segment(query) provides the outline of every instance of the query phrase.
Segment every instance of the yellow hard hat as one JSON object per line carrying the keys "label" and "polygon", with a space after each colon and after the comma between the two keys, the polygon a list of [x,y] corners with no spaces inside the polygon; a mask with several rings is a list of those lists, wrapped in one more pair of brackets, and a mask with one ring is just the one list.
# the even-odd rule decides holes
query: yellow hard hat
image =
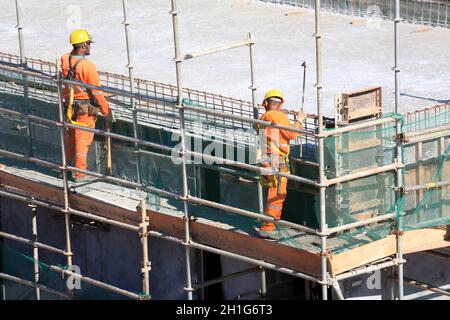
{"label": "yellow hard hat", "polygon": [[70,44],[74,45],[83,43],[89,41],[91,41],[92,43],[93,37],[84,29],[77,29],[72,32],[70,36]]}
{"label": "yellow hard hat", "polygon": [[282,91],[277,89],[273,89],[271,90],[270,90],[266,93],[263,101],[265,101],[270,98],[275,98],[273,97],[280,98],[284,103],[284,95]]}

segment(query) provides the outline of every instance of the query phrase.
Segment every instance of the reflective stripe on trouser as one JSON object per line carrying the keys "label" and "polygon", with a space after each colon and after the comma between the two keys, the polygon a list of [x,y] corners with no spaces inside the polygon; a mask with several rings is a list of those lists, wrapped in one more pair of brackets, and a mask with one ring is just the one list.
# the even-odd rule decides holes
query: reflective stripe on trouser
{"label": "reflective stripe on trouser", "polygon": [[[83,170],[87,170],[87,160],[88,150],[92,142],[94,137],[94,133],[89,132],[78,129],[69,128],[66,135],[66,160],[68,164],[73,165],[73,159],[75,167]],[[74,177],[79,178],[87,175],[76,171]]]}
{"label": "reflective stripe on trouser", "polygon": [[[265,210],[265,214],[279,220],[281,217],[282,212],[283,204],[285,200],[287,192],[287,178],[282,177],[280,185],[278,186],[268,188],[268,195]],[[260,229],[266,231],[271,231],[275,229],[276,225],[271,222],[262,222]]]}

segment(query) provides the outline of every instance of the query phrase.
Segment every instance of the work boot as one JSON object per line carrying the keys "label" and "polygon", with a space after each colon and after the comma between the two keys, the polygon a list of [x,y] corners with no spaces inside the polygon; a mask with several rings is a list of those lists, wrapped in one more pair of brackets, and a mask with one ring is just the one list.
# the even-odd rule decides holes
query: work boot
{"label": "work boot", "polygon": [[254,226],[254,229],[256,233],[256,235],[260,237],[261,238],[271,241],[275,241],[279,239],[277,230],[276,229],[268,231],[264,230],[262,230],[258,227]]}

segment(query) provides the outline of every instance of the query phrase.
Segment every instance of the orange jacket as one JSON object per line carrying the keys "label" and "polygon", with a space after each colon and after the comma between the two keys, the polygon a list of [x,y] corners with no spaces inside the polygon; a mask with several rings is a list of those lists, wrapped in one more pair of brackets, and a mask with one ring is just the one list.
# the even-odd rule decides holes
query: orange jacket
{"label": "orange jacket", "polygon": [[[76,55],[72,55],[71,63],[72,68],[79,59],[83,59],[76,67],[75,74],[76,72],[76,80],[89,84],[97,86],[100,86],[100,82],[98,73],[95,64],[89,61],[82,56]],[[102,92],[97,90],[92,90],[92,93],[100,108],[100,112],[106,117],[110,112],[109,106]],[[69,58],[72,53],[65,53],[61,58],[61,65],[63,77],[67,77],[69,70]],[[79,86],[74,86],[74,99],[78,99],[82,100],[89,99],[89,96],[85,89]],[[66,102],[69,101],[69,89],[67,86],[64,90],[64,98]]]}
{"label": "orange jacket", "polygon": [[[267,141],[267,145],[263,142],[263,151],[268,154],[272,154],[289,155],[290,151],[289,142],[297,138],[298,133],[285,129],[281,129],[270,127],[265,127],[265,134]],[[301,123],[297,121],[294,122],[294,126],[291,126],[290,121],[285,113],[281,111],[277,110],[269,110],[264,113],[259,120],[265,121],[276,124],[301,129],[302,127]]]}

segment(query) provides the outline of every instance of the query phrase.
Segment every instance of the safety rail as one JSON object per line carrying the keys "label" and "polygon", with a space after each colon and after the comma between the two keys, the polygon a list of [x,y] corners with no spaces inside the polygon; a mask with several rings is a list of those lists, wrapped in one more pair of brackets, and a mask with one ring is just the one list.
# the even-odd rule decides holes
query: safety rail
{"label": "safety rail", "polygon": [[[158,103],[167,105],[179,110],[192,110],[226,118],[238,119],[244,122],[288,130],[320,139],[328,135],[333,135],[335,130],[339,133],[350,131],[354,128],[362,128],[376,124],[383,123],[396,120],[390,117],[366,122],[328,131],[321,135],[305,130],[283,126],[251,118],[244,118],[234,115],[186,105],[180,106],[176,105],[175,101],[165,101],[159,98],[145,96],[102,86],[98,87],[80,82],[64,79],[56,79],[52,77],[18,68],[0,65],[0,70],[19,73],[51,81],[57,85],[69,84],[94,89],[124,97],[137,99],[151,103]],[[214,156],[204,155],[186,149],[185,156],[200,156],[219,163],[234,166],[252,171],[260,175],[274,175],[286,178],[289,180],[307,184],[317,188],[329,186],[336,183],[340,183],[388,171],[397,170],[403,166],[397,163],[374,169],[370,169],[334,179],[325,179],[322,184],[317,181],[270,169],[263,168],[258,166],[230,160]],[[171,147],[118,134],[68,123],[64,124],[36,116],[21,115],[34,121],[39,121],[57,126],[77,129],[94,133],[99,135],[129,142],[166,151],[173,152]],[[285,225],[298,230],[318,235],[330,235],[329,231],[325,233],[297,224],[282,220],[277,220],[271,217],[259,215],[253,212],[232,207],[219,205],[221,209],[254,217],[264,221],[270,221],[281,225]],[[66,167],[70,171],[79,172],[94,176],[101,179],[134,187],[140,187],[139,184],[122,179],[104,175],[94,172],[73,167]],[[157,188],[145,186],[144,190],[172,197],[179,198],[179,196]],[[358,226],[369,225],[380,218],[376,217],[358,223]],[[9,110],[2,108],[1,112],[8,113],[19,116],[20,112]],[[45,161],[28,157],[27,159],[43,164]],[[12,155],[13,153],[3,149],[0,153]],[[218,207],[206,201],[204,205]],[[183,157],[183,152],[179,151],[178,155]],[[50,162],[45,165],[55,167]],[[146,110],[139,110],[137,112],[146,112]]]}
{"label": "safety rail", "polygon": [[[444,0],[401,0],[400,12],[404,22],[410,23],[445,27],[446,28],[450,27],[450,5],[448,1]],[[330,12],[359,17],[365,17],[379,19],[385,19],[390,20],[395,18],[395,6],[394,1],[376,0],[355,0],[351,1],[345,0],[323,0],[321,8],[322,11]],[[315,8],[315,0],[261,0],[259,1],[291,5],[306,8]]]}

